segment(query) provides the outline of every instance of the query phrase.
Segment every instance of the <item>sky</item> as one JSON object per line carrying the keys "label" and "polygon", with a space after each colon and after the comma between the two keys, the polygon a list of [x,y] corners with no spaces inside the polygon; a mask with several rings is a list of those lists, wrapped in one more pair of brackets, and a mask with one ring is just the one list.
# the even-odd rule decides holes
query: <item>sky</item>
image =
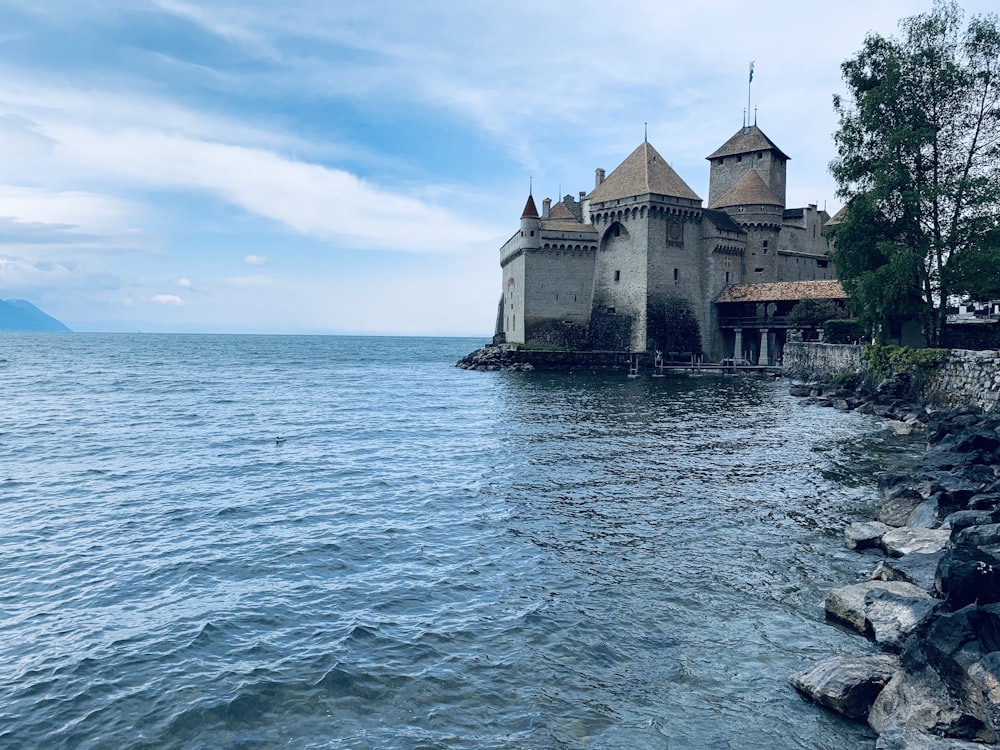
{"label": "sky", "polygon": [[[611,171],[647,138],[703,200],[708,195],[708,156],[742,126],[747,103],[749,63],[754,62],[750,117],[789,157],[788,206],[840,207],[827,166],[834,157],[832,95],[843,90],[839,65],[859,50],[868,31],[896,35],[900,18],[930,10],[930,1],[844,0],[836,5],[720,0],[707,4],[636,0],[616,8],[603,2],[338,0],[0,0],[0,299],[27,299],[75,330],[491,336],[500,288],[499,248],[515,231],[531,184],[536,201],[593,190],[595,167]],[[962,3],[968,14],[992,11],[993,0]]]}

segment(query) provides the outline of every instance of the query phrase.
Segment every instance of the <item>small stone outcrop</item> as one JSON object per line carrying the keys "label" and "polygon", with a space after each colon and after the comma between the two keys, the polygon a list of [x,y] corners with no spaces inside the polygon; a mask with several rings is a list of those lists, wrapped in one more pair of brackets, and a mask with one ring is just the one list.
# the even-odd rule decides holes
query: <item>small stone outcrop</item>
{"label": "small stone outcrop", "polygon": [[472,352],[461,359],[456,364],[456,368],[480,371],[529,371],[535,369],[530,363],[517,361],[513,350],[497,345],[489,344]]}

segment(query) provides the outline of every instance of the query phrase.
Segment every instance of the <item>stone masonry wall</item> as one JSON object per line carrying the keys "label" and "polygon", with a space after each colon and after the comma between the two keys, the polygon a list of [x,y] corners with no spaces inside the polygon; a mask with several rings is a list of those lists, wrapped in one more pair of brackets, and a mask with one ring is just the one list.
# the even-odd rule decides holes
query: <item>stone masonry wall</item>
{"label": "stone masonry wall", "polygon": [[867,374],[868,368],[861,355],[863,347],[859,345],[842,345],[818,343],[788,342],[784,345],[782,366],[785,375],[802,380],[830,380],[838,375],[846,373],[856,373]]}
{"label": "stone masonry wall", "polygon": [[[944,362],[925,384],[923,398],[931,406],[974,405],[991,412],[1000,402],[1000,350],[975,351],[952,349]],[[868,368],[861,356],[863,346],[796,342],[787,342],[784,349],[783,371],[787,376],[803,380],[830,380],[838,375],[848,373],[868,374]]]}
{"label": "stone masonry wall", "polygon": [[989,411],[993,410],[1000,401],[1000,351],[994,350],[977,351],[963,350],[951,350],[948,359],[928,382],[926,392],[930,403],[945,405],[971,404]]}

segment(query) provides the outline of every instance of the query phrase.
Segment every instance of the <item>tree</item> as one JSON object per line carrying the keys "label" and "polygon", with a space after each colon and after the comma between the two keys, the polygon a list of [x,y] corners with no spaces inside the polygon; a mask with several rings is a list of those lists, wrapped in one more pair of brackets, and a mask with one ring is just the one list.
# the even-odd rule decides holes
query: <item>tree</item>
{"label": "tree", "polygon": [[840,278],[851,295],[854,312],[877,334],[892,316],[914,315],[920,318],[929,344],[942,344],[947,307],[953,295],[968,293],[968,273],[959,268],[977,268],[1000,224],[1000,22],[995,14],[973,17],[963,30],[963,13],[954,1],[936,0],[931,12],[902,20],[900,40],[869,33],[860,52],[841,66],[848,94],[833,97],[840,124],[834,136],[839,156],[830,164],[841,197],[848,202],[841,222],[832,229],[835,248],[832,256]]}
{"label": "tree", "polygon": [[842,313],[841,308],[831,300],[819,299],[804,297],[791,308],[787,317],[788,323],[796,328],[818,328],[828,320],[840,317]]}

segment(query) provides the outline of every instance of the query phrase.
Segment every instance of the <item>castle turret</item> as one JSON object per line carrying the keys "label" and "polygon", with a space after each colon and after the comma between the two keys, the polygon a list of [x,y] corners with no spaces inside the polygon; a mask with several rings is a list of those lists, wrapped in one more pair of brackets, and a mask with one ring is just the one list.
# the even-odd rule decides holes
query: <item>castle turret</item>
{"label": "castle turret", "polygon": [[789,159],[756,125],[742,127],[722,146],[706,158],[710,161],[709,207],[716,207],[719,200],[748,172],[754,171],[783,208],[786,200],[786,164]]}
{"label": "castle turret", "polygon": [[537,247],[538,243],[541,226],[541,220],[533,197],[530,193],[521,216],[521,229],[522,245],[525,247]]}

